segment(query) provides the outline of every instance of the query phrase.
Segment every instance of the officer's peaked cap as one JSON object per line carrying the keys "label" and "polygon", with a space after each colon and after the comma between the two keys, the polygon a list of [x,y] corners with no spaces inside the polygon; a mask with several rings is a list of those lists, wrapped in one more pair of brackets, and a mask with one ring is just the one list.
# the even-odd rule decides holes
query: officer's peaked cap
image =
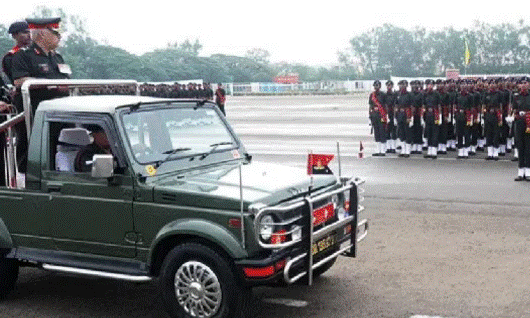
{"label": "officer's peaked cap", "polygon": [[59,17],[55,18],[27,18],[26,20],[28,24],[30,29],[44,29],[46,28],[55,30],[59,31],[59,22],[60,24],[62,18]]}

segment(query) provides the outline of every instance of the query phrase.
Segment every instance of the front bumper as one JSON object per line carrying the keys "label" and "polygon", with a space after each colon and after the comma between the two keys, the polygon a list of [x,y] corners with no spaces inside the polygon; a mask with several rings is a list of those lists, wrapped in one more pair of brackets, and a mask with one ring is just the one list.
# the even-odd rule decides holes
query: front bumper
{"label": "front bumper", "polygon": [[[364,218],[360,219],[359,215],[365,208],[359,204],[363,201],[362,190],[358,187],[365,182],[359,178],[354,180],[344,180],[342,187],[336,190],[305,197],[303,201],[280,207],[269,207],[261,209],[256,215],[255,224],[258,241],[263,248],[271,251],[265,257],[242,260],[235,262],[240,268],[245,281],[252,285],[266,285],[282,283],[291,284],[298,281],[303,277],[307,277],[307,283],[311,286],[314,271],[339,256],[356,257],[357,243],[361,241],[368,235],[368,220]],[[279,223],[283,225],[292,221],[303,225],[301,238],[277,244],[260,243],[258,227],[263,216],[273,210],[283,212],[294,210],[302,211],[301,216],[293,218],[289,221]],[[349,212],[348,217],[314,228],[313,204],[345,191],[349,191]]]}

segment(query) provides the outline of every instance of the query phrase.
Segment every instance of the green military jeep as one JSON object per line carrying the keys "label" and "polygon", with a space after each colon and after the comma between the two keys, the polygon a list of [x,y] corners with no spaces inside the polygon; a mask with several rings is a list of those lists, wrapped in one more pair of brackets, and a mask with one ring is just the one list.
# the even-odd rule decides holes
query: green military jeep
{"label": "green military jeep", "polygon": [[[367,235],[368,224],[361,212],[360,180],[327,175],[308,176],[303,169],[254,162],[235,133],[214,103],[202,100],[103,95],[99,96],[72,96],[41,102],[34,115],[27,105],[25,112],[0,126],[3,131],[24,117],[28,126],[29,145],[25,188],[10,186],[0,188],[0,297],[4,297],[15,287],[19,266],[34,266],[45,270],[139,282],[157,279],[168,313],[173,317],[234,317],[243,315],[252,286],[290,284],[298,281],[311,284],[313,279],[329,269],[340,255],[355,257],[357,243]],[[24,84],[22,90],[28,103],[30,85],[61,85],[69,87],[74,95],[77,87],[108,83],[103,81],[33,80]]]}

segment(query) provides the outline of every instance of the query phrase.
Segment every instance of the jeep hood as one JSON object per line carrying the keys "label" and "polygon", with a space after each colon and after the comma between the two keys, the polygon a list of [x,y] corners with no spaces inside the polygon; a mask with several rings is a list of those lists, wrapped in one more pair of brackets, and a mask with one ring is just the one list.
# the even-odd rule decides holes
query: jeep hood
{"label": "jeep hood", "polygon": [[[188,205],[208,208],[238,210],[240,206],[240,175],[238,165],[221,165],[215,168],[203,169],[174,177],[164,179],[156,183],[154,189],[154,198],[155,202],[167,203],[167,198],[171,197],[178,205]],[[272,205],[307,192],[312,181],[313,189],[334,185],[339,181],[335,175],[313,175],[313,182],[304,169],[296,168],[274,164],[254,162],[241,166],[242,177],[243,200],[246,208],[251,204],[259,202],[268,205]]]}

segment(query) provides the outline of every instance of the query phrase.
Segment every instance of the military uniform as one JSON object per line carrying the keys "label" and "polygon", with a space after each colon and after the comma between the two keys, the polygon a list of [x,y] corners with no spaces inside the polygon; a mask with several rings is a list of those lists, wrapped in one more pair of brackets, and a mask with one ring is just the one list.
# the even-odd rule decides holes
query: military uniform
{"label": "military uniform", "polygon": [[[71,71],[69,66],[65,64],[62,56],[54,51],[47,52],[36,43],[34,43],[27,48],[23,49],[13,56],[12,75],[14,80],[25,78],[58,79],[66,79],[70,78]],[[30,89],[31,104],[33,113],[41,101],[64,96],[68,96],[68,91],[44,88],[34,88]],[[25,123],[23,122],[16,126],[17,134],[17,139],[20,143],[17,146],[17,159],[20,172],[25,172],[27,160],[27,137]],[[27,19],[30,28],[35,29],[46,29],[55,34],[55,36],[60,37],[57,31],[60,18],[55,18],[51,19]],[[23,112],[23,108],[21,92],[19,87],[15,95],[14,103],[18,111]]]}
{"label": "military uniform", "polygon": [[450,107],[451,109],[450,100],[450,96],[447,92],[443,83],[441,81],[437,83],[437,91],[440,96],[441,116],[441,122],[439,127],[438,144],[438,154],[447,154],[448,133],[448,129],[450,114]]}
{"label": "military uniform", "polygon": [[514,100],[514,112],[516,116],[515,122],[515,137],[518,150],[518,177],[514,180],[518,181],[525,180],[530,181],[530,95],[528,91],[528,84],[526,83]]}
{"label": "military uniform", "polygon": [[469,152],[471,132],[470,129],[472,125],[472,99],[473,97],[469,95],[466,87],[465,86],[461,88],[461,92],[457,95],[456,100],[455,127],[457,143],[458,153],[458,158],[466,158],[469,156]]}
{"label": "military uniform", "polygon": [[[436,158],[437,156],[438,143],[439,127],[441,123],[440,95],[430,87],[423,94],[424,113],[425,131],[425,136],[427,140],[428,150],[425,156],[427,158]],[[434,84],[433,82],[428,80],[426,83],[430,86]]]}
{"label": "military uniform", "polygon": [[450,81],[448,92],[449,106],[449,113],[447,127],[447,136],[448,140],[446,146],[448,151],[456,151],[456,141],[455,120],[456,102],[458,94],[454,81]]}
{"label": "military uniform", "polygon": [[388,117],[387,132],[386,136],[387,140],[387,153],[396,153],[397,128],[397,123],[395,117],[395,108],[397,97],[397,93],[393,91],[392,86],[393,85],[392,81],[387,81],[386,86],[387,84],[387,91],[384,96],[384,106],[386,110]]}
{"label": "military uniform", "polygon": [[414,85],[411,85],[412,87],[411,97],[412,101],[413,123],[412,128],[412,145],[411,154],[421,154],[423,145],[423,94],[420,90],[420,85],[421,85],[419,81],[414,81]]}
{"label": "military uniform", "polygon": [[385,96],[383,92],[380,91],[381,83],[378,81],[374,81],[374,91],[370,93],[368,102],[369,104],[369,118],[373,129],[375,141],[377,145],[377,151],[372,155],[377,156],[384,156],[386,152],[386,127],[388,123],[388,117],[384,105],[383,105]]}
{"label": "military uniform", "polygon": [[499,150],[499,143],[500,131],[503,121],[502,116],[500,95],[493,86],[489,91],[485,92],[484,97],[484,134],[486,138],[486,143],[487,155],[486,160],[498,160]]}
{"label": "military uniform", "polygon": [[411,153],[412,135],[412,98],[411,93],[408,92],[406,88],[408,83],[403,80],[399,82],[400,86],[400,89],[397,95],[396,104],[396,112],[397,130],[398,138],[402,141],[400,157],[409,157]]}
{"label": "military uniform", "polygon": [[217,105],[223,114],[224,115],[226,116],[225,110],[226,94],[225,90],[221,87],[218,87],[215,93],[215,101]]}

